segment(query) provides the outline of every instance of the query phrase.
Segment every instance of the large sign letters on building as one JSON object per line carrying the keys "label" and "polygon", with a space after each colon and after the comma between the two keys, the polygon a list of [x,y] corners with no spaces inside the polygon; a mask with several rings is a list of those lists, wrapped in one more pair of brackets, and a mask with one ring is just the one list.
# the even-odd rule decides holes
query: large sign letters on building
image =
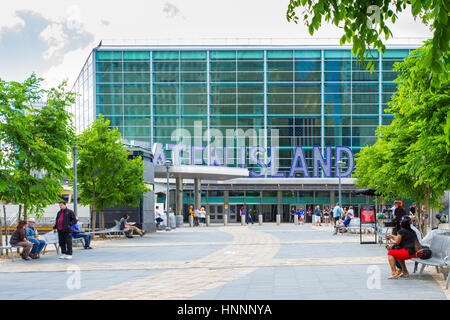
{"label": "large sign letters on building", "polygon": [[[306,161],[304,149],[297,145],[290,166],[289,172],[279,172],[278,163],[278,152],[277,147],[270,147],[270,157],[265,147],[259,146],[249,147],[243,146],[231,148],[230,147],[200,146],[190,146],[182,144],[168,144],[164,147],[161,143],[155,143],[153,146],[154,164],[161,165],[166,161],[166,151],[171,151],[171,158],[174,165],[178,165],[185,164],[194,165],[227,166],[236,164],[243,168],[248,168],[248,163],[256,165],[259,169],[251,168],[249,176],[256,177],[289,178],[298,177],[298,173],[305,177],[310,177],[309,168]],[[313,178],[319,178],[319,168],[321,168],[325,178],[332,178],[332,166],[334,166],[335,177],[338,177],[337,162],[345,159],[347,165],[345,170],[341,172],[341,177],[348,177],[352,174],[354,167],[354,156],[350,147],[342,146],[336,146],[334,152],[334,158],[331,147],[325,147],[322,153],[321,147],[315,146],[312,150]]]}

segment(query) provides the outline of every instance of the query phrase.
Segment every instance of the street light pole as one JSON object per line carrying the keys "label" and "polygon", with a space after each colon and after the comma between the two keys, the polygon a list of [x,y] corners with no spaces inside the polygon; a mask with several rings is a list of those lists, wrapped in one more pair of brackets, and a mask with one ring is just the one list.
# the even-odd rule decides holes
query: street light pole
{"label": "street light pole", "polygon": [[170,169],[171,165],[172,167],[172,163],[170,160],[166,160],[164,164],[164,165],[166,168],[166,176],[167,178],[166,183],[167,187],[166,194],[166,220],[167,218],[166,225],[166,231],[170,231],[171,230],[170,226],[169,209],[170,200],[169,189],[169,185]]}
{"label": "street light pole", "polygon": [[75,139],[75,144],[73,148],[73,162],[74,182],[73,189],[74,213],[77,218],[77,146],[76,141]]}
{"label": "street light pole", "polygon": [[339,207],[342,208],[342,198],[341,181],[341,169],[343,165],[343,161],[339,161],[335,164],[337,164],[338,171],[339,185]]}

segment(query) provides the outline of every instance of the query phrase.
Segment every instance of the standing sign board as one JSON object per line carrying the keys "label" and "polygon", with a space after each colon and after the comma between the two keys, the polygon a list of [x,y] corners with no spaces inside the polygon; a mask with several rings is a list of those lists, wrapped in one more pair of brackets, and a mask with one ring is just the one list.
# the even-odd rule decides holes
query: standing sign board
{"label": "standing sign board", "polygon": [[[377,244],[377,229],[376,216],[375,205],[361,205],[360,230],[360,244]],[[369,229],[369,228],[373,230],[373,237],[368,235],[370,234],[365,234],[363,240],[363,230]]]}

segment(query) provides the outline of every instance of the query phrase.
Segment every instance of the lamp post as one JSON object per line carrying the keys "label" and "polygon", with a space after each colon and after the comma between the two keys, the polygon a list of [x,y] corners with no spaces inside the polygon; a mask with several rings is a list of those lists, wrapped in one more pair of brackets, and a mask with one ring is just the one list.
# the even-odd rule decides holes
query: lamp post
{"label": "lamp post", "polygon": [[77,146],[76,141],[75,139],[75,144],[73,148],[73,162],[74,182],[73,189],[74,213],[77,218]]}
{"label": "lamp post", "polygon": [[166,213],[167,211],[166,220],[167,218],[166,225],[166,231],[170,231],[171,230],[170,226],[169,211],[169,203],[170,205],[169,199],[170,195],[169,194],[169,185],[170,167],[172,166],[172,162],[170,160],[166,160],[164,164],[164,165],[166,168],[166,175],[167,179],[166,184],[167,184],[166,203]]}
{"label": "lamp post", "polygon": [[337,161],[336,165],[337,165],[338,170],[339,186],[339,206],[341,209],[340,211],[342,211],[342,196],[341,183],[341,170],[343,165],[343,161]]}

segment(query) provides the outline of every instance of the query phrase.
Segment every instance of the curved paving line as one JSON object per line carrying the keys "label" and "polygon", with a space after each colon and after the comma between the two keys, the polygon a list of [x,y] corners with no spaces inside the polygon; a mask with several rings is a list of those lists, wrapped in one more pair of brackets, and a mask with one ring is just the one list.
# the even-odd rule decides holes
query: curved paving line
{"label": "curved paving line", "polygon": [[[204,292],[224,285],[257,270],[257,265],[272,260],[280,248],[280,241],[274,236],[246,228],[220,228],[233,236],[233,241],[226,247],[194,262],[197,264],[204,265],[205,269],[187,268],[167,271],[154,276],[146,277],[105,288],[63,298],[64,299],[187,299]],[[255,250],[251,247],[239,244],[245,242],[256,242],[263,245],[259,250]],[[213,269],[213,265],[230,265],[228,269]],[[235,269],[233,266],[239,266],[245,262],[249,267]]]}

